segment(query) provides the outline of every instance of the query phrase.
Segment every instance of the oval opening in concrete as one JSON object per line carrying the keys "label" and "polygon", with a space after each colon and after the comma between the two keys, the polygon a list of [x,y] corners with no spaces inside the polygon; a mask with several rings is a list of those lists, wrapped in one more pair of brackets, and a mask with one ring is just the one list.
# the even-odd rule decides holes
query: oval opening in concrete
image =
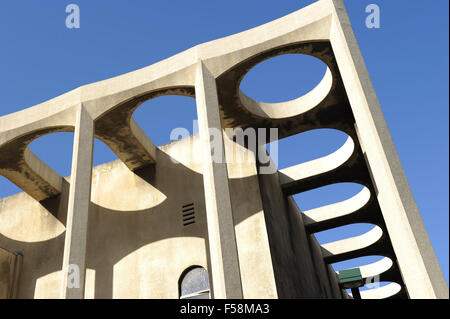
{"label": "oval opening in concrete", "polygon": [[152,141],[157,146],[163,145],[172,142],[171,134],[174,129],[181,129],[191,135],[194,133],[194,122],[197,118],[196,102],[194,98],[180,95],[167,95],[158,97],[145,102],[136,109],[132,117]]}
{"label": "oval opening in concrete", "polygon": [[377,226],[367,223],[354,223],[356,224],[351,224],[331,229],[320,232],[314,234],[320,244],[323,244],[337,241],[353,237],[359,236],[365,234]]}
{"label": "oval opening in concrete", "polygon": [[[347,134],[341,131],[333,129],[315,129],[306,132],[287,137],[277,141],[278,145],[278,168],[281,169],[317,159],[333,153],[342,147],[349,137]],[[268,143],[267,149],[270,155],[271,150]]]}
{"label": "oval opening in concrete", "polygon": [[324,206],[332,204],[343,201],[352,197],[358,194],[362,190],[364,186],[360,184],[354,183],[336,183],[311,190],[307,191],[294,195],[294,198],[301,211],[305,211]]}
{"label": "oval opening in concrete", "polygon": [[31,142],[28,146],[31,151],[45,163],[63,177],[71,175],[71,166],[73,151],[73,144],[74,132],[57,132],[41,136]]}
{"label": "oval opening in concrete", "polygon": [[249,71],[244,77],[241,82],[240,88],[243,93],[254,100],[269,103],[283,102],[293,100],[308,93],[319,84],[328,68],[325,63],[315,57],[303,54],[285,54],[279,56],[273,57],[258,64]]}

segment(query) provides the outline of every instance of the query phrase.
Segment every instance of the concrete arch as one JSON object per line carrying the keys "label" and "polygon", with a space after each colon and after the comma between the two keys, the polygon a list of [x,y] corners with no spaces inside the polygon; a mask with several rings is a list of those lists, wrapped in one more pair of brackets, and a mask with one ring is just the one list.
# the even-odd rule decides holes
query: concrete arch
{"label": "concrete arch", "polygon": [[349,136],[344,144],[339,149],[332,153],[323,157],[303,163],[280,170],[280,183],[285,187],[294,187],[292,184],[301,183],[302,181],[315,176],[329,172],[338,168],[348,161],[355,151],[355,144],[352,138]]}
{"label": "concrete arch", "polygon": [[303,215],[306,227],[313,225],[317,223],[325,222],[329,221],[356,213],[368,204],[371,197],[370,190],[364,186],[362,190],[358,193],[352,197],[343,201],[309,210],[303,212]]}
{"label": "concrete arch", "polygon": [[316,107],[327,97],[331,90],[333,83],[333,77],[329,68],[327,66],[327,70],[324,76],[317,86],[316,86],[309,92],[293,100],[284,102],[274,103],[266,103],[255,100],[249,97],[239,89],[239,97],[242,104],[247,110],[254,114],[264,118],[279,119],[287,118],[296,116],[306,112]]}
{"label": "concrete arch", "polygon": [[[0,132],[0,154],[4,154],[0,160],[0,173],[38,201],[59,195],[61,191],[62,177],[49,167],[28,149],[28,144],[34,140],[44,135],[57,132],[74,132],[77,108],[69,105],[64,95],[36,106],[1,118],[0,123],[5,120],[4,131]],[[95,136],[107,145],[122,161],[132,171],[155,163],[155,147],[152,142],[132,118],[133,111],[141,104],[148,100],[159,96],[173,94],[183,95],[194,97],[194,87],[172,87],[148,93],[120,103],[113,107],[95,121]],[[40,109],[43,114],[52,112],[51,107],[61,108],[65,110],[45,117],[41,114],[40,119],[34,122],[26,122],[31,115],[38,114]],[[69,92],[67,96],[71,102],[79,96],[74,96],[75,93]],[[9,124],[14,122],[21,126],[14,128]],[[14,134],[19,134],[19,138],[14,138]]]}
{"label": "concrete arch", "polygon": [[41,201],[47,198],[61,194],[63,178],[34,154],[27,146],[34,140],[45,135],[57,132],[70,132],[74,130],[74,126],[57,126],[36,130],[31,132],[18,138],[11,140],[0,147],[0,173],[27,193],[38,201]]}
{"label": "concrete arch", "polygon": [[332,263],[333,262],[342,261],[348,259],[359,257],[367,254],[365,251],[372,247],[382,239],[383,235],[383,230],[379,226],[375,225],[370,231],[369,231],[361,235],[340,240],[324,244],[321,245],[323,257],[324,257],[325,261]]}
{"label": "concrete arch", "polygon": [[139,126],[132,117],[135,110],[143,103],[155,98],[166,95],[180,95],[194,97],[194,91],[193,87],[171,87],[145,93],[128,100],[119,102],[95,121],[95,130],[97,137],[110,147],[113,151],[129,169],[133,171],[155,163],[155,146],[149,138]]}
{"label": "concrete arch", "polygon": [[209,290],[210,288],[210,280],[209,278],[210,276],[207,269],[205,267],[198,265],[192,265],[188,267],[180,274],[178,281],[178,285],[179,297],[180,299],[183,295],[182,292],[183,286],[183,282],[188,274],[189,273],[195,269],[202,269],[205,273],[206,278],[208,279],[208,284],[207,282],[208,288]]}
{"label": "concrete arch", "polygon": [[[346,130],[342,125],[333,126],[329,120],[321,115],[325,110],[329,110],[341,118],[348,118],[352,116],[331,97],[341,92],[342,86],[340,75],[335,63],[330,43],[326,40],[315,40],[317,41],[297,42],[263,51],[248,58],[222,74],[217,78],[218,94],[221,110],[224,114],[224,125],[231,127],[263,127],[278,126],[280,138],[309,130],[314,128],[327,127]],[[321,82],[309,93],[291,101],[278,103],[265,103],[254,100],[244,94],[240,89],[240,84],[245,75],[256,65],[268,59],[285,54],[303,54],[315,57],[327,65],[327,70]],[[310,118],[315,118],[315,124],[308,123]],[[298,127],[293,123],[302,123],[302,127]]]}

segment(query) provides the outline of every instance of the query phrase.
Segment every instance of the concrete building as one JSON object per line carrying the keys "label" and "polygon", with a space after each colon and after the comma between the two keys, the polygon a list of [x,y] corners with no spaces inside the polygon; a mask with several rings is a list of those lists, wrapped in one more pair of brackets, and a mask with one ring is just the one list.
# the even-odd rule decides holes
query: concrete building
{"label": "concrete building", "polygon": [[[43,103],[0,118],[0,173],[25,191],[0,200],[0,298],[350,298],[344,289],[352,288],[354,298],[448,298],[448,289],[406,179],[341,0],[321,0],[294,13],[256,28],[197,46],[151,66],[113,78],[81,87]],[[239,90],[240,81],[253,66],[269,58],[288,53],[307,54],[323,61],[328,69],[322,81],[306,95],[285,103],[264,103],[252,99]],[[276,127],[280,139],[317,128],[334,128],[350,136],[342,148],[325,157],[277,171],[264,170],[258,151],[226,128],[259,128],[258,137]],[[200,133],[157,148],[132,118],[133,111],[145,101],[168,94],[185,95],[196,99]],[[29,143],[46,133],[75,132],[71,177],[61,177],[28,149]],[[346,201],[304,212],[299,210],[291,195],[338,182],[355,182],[365,186],[360,193]],[[360,222],[376,225],[371,231],[360,236],[322,245],[314,237],[315,232]],[[368,255],[385,256],[380,261],[338,274],[331,268],[331,263]],[[92,160],[94,136],[107,144],[120,160],[93,167]],[[372,276],[389,284],[359,292],[356,287]],[[247,161],[238,161],[231,155],[236,148],[244,151]],[[210,133],[214,128],[219,137],[211,140]],[[200,161],[192,159],[200,153]]]}

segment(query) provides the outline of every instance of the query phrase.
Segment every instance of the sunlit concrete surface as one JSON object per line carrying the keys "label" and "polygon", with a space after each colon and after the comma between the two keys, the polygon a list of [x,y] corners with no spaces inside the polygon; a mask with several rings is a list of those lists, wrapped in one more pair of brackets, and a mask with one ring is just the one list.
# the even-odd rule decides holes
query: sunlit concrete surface
{"label": "sunlit concrete surface", "polygon": [[[361,292],[361,298],[448,298],[448,289],[396,152],[343,4],[341,0],[321,0],[287,16],[250,30],[199,45],[148,67],[109,79],[80,87],[46,102],[0,118],[0,173],[25,191],[0,200],[0,298],[180,298],[180,277],[188,267],[200,266],[208,270],[212,298],[349,298],[330,263],[376,254],[387,258],[373,265],[360,265],[363,278],[379,275],[390,284]],[[249,158],[256,156],[221,130],[228,128],[274,128],[278,128],[278,139],[320,128],[336,129],[348,134],[347,142],[337,151],[324,157],[268,174],[261,174],[259,161],[236,162],[229,155],[233,147],[244,148]],[[246,96],[239,88],[241,80],[257,63],[289,52],[314,56],[328,66],[324,77],[312,91],[294,100],[280,103],[263,103]],[[196,99],[200,133],[157,148],[132,118],[133,113],[143,102],[164,95],[185,95]],[[61,177],[29,150],[28,145],[41,135],[68,131],[75,132],[71,176]],[[305,212],[300,211],[291,196],[323,186],[343,182],[363,184],[363,190],[351,199]],[[373,223],[374,229],[360,236],[320,245],[313,233],[355,223]],[[119,157],[116,161],[92,167],[93,138],[101,139]],[[219,145],[229,163],[213,161],[208,133],[212,127],[220,131]],[[80,287],[67,287],[68,270],[73,263],[79,267]],[[201,161],[192,161],[191,154],[200,154]],[[193,223],[186,223],[186,211]]]}

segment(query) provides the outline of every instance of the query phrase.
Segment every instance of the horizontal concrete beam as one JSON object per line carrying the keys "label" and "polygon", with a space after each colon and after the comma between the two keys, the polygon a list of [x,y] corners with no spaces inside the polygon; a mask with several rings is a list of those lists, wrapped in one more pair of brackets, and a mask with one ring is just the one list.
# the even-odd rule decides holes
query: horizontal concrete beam
{"label": "horizontal concrete beam", "polygon": [[26,148],[21,157],[19,153],[14,153],[15,157],[13,161],[10,156],[3,154],[0,148],[0,174],[4,176],[23,190],[29,195],[38,201],[41,201],[47,198],[55,196],[61,193],[63,178],[56,172],[42,161],[27,148]]}
{"label": "horizontal concrete beam", "polygon": [[[344,260],[351,259],[363,256],[373,254],[370,249],[383,237],[383,232],[381,228],[376,225],[374,228],[364,234],[357,236],[344,239],[324,244],[321,245],[322,252],[325,262],[330,263],[339,262]],[[384,253],[380,251],[374,254],[380,254]]]}
{"label": "horizontal concrete beam", "polygon": [[96,122],[96,136],[104,142],[118,157],[131,171],[156,163],[156,147],[150,139],[131,117],[129,125],[124,122],[114,123],[117,125],[110,125],[106,127],[100,125]]}
{"label": "horizontal concrete beam", "polygon": [[325,224],[325,228],[327,228],[326,223],[332,224],[336,219],[356,213],[368,203],[370,199],[370,192],[368,188],[364,187],[359,193],[352,197],[346,200],[332,204],[324,206],[309,210],[303,212],[305,227],[310,228],[315,226],[320,223]]}

